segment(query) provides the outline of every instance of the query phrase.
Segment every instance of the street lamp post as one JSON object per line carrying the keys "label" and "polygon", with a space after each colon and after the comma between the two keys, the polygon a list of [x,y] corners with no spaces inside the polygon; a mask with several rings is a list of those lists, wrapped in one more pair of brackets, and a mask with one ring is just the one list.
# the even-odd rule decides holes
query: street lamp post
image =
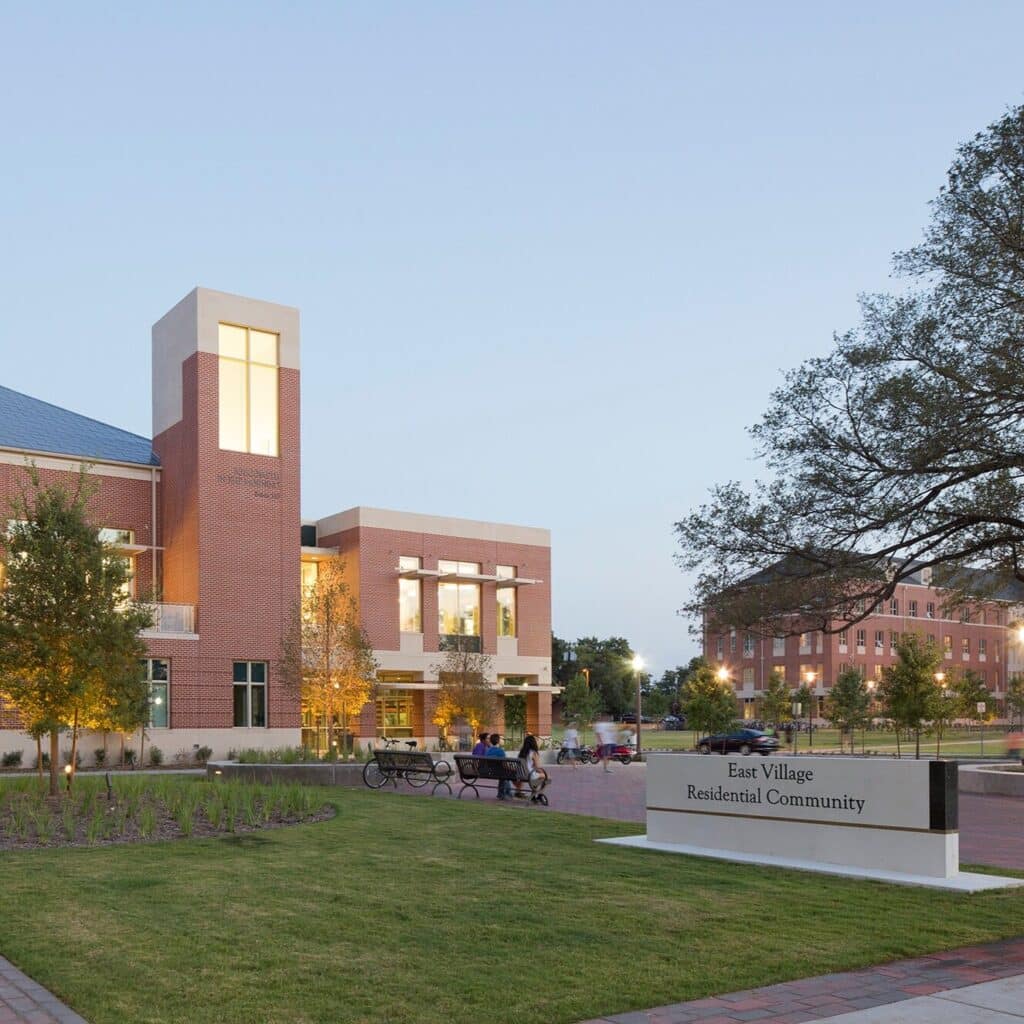
{"label": "street lamp post", "polygon": [[816,699],[813,688],[815,682],[816,674],[813,670],[806,673],[806,681],[810,695],[810,706],[808,710],[809,716],[809,752],[813,752],[813,718]]}
{"label": "street lamp post", "polygon": [[[797,700],[793,700],[791,710],[794,721],[798,720],[802,713],[802,703]],[[797,755],[798,730],[794,727],[791,731],[792,739],[792,755]]]}
{"label": "street lamp post", "polygon": [[634,654],[631,664],[636,678],[636,759],[640,762],[642,749],[641,737],[642,733],[642,705],[641,674],[644,664],[642,657]]}
{"label": "street lamp post", "polygon": [[[877,683],[873,679],[866,682],[866,687],[868,694],[868,719],[872,718],[874,695],[874,691]],[[867,721],[862,728],[862,755],[866,755],[866,731]]]}
{"label": "street lamp post", "polygon": [[[730,673],[727,667],[723,663],[716,672],[716,677],[720,685],[724,686],[730,683]],[[725,752],[725,743],[723,739],[723,755]]]}

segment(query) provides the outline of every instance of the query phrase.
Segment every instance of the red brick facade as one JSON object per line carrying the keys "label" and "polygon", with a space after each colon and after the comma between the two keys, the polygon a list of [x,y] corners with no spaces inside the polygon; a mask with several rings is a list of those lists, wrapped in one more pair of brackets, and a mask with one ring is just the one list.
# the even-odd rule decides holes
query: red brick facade
{"label": "red brick facade", "polygon": [[746,702],[748,713],[774,671],[781,671],[792,690],[807,682],[807,673],[814,672],[814,692],[823,698],[843,669],[857,668],[867,680],[879,680],[883,669],[896,661],[895,640],[907,632],[933,639],[944,653],[940,668],[952,680],[959,671],[971,670],[982,678],[997,702],[1004,696],[1009,673],[1016,670],[1013,633],[1008,629],[1013,613],[1007,604],[989,601],[951,610],[943,607],[944,594],[929,585],[909,583],[898,585],[892,599],[862,621],[830,634],[818,632],[776,639],[741,630],[707,630],[704,641],[705,656],[715,665],[724,665],[741,701]]}
{"label": "red brick facade", "polygon": [[[193,617],[192,631],[170,632],[166,624],[145,636],[151,657],[169,660],[169,728],[150,731],[168,756],[203,741],[222,756],[230,746],[271,746],[299,742],[301,720],[299,696],[283,687],[278,670],[282,637],[300,600],[300,384],[297,311],[197,288],[154,327],[154,451],[160,466],[118,465],[98,460],[91,464],[90,479],[97,488],[88,505],[96,526],[133,530],[136,597],[184,607]],[[435,676],[428,663],[439,661],[436,583],[423,582],[422,598],[423,639],[412,643],[399,632],[397,563],[400,555],[419,555],[424,568],[436,568],[439,558],[481,563],[482,574],[493,575],[497,564],[515,566],[517,575],[538,581],[517,587],[518,636],[499,653],[495,582],[481,584],[481,637],[484,651],[495,657],[500,676],[526,679],[534,688],[527,696],[532,727],[550,732],[550,546],[545,532],[468,522],[469,536],[452,534],[454,520],[414,519],[445,524],[438,534],[422,528],[406,531],[360,525],[358,508],[331,520],[353,516],[357,525],[318,537],[318,548],[336,548],[344,557],[365,626],[382,663],[382,676],[418,678],[411,727],[417,737],[434,737]],[[278,372],[278,455],[269,457],[220,448],[218,321],[279,332],[281,360]],[[260,662],[267,664],[265,728],[235,728],[233,663]],[[0,448],[0,502],[11,497],[22,483],[24,451]],[[73,482],[81,459],[56,452],[37,458],[43,483]],[[30,749],[13,713],[0,707],[0,750],[12,744]],[[376,703],[366,705],[354,730],[361,738],[379,734]],[[539,537],[537,544],[503,540],[521,534]]]}

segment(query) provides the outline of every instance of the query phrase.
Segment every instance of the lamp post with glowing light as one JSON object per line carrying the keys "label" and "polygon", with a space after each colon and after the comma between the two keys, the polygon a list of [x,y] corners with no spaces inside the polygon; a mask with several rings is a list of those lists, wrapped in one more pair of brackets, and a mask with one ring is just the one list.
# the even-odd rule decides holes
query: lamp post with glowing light
{"label": "lamp post with glowing light", "polygon": [[810,695],[810,706],[808,710],[809,728],[808,730],[809,734],[808,745],[809,751],[812,751],[813,745],[813,718],[816,701],[816,697],[814,693],[814,686],[816,674],[812,669],[805,673],[805,679]]}
{"label": "lamp post with glowing light", "polygon": [[[731,680],[730,673],[728,669],[723,663],[716,672],[716,677],[720,685],[725,686],[729,684]],[[723,738],[723,755],[725,752],[725,741]]]}
{"label": "lamp post with glowing light", "polygon": [[633,655],[631,663],[636,679],[636,759],[640,761],[642,745],[641,741],[642,731],[642,695],[641,684],[644,661],[640,655]]}
{"label": "lamp post with glowing light", "polygon": [[945,715],[948,709],[946,703],[951,695],[950,689],[944,686],[946,676],[943,671],[937,671],[934,674],[935,683],[940,687],[943,703],[941,712],[942,720],[936,733],[937,737],[936,757],[940,756],[941,742],[941,737],[945,722]]}
{"label": "lamp post with glowing light", "polygon": [[[874,692],[877,684],[875,679],[871,679],[866,682],[866,687],[868,696],[867,719],[870,720],[873,718]],[[862,730],[862,754],[866,754],[866,730],[868,721],[865,721]]]}

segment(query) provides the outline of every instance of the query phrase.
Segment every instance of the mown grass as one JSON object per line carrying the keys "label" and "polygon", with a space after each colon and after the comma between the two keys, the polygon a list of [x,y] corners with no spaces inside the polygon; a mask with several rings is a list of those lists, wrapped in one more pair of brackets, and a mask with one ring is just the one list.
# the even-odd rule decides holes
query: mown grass
{"label": "mown grass", "polygon": [[0,907],[0,951],[93,1022],[175,1022],[237,1024],[497,1022],[567,1022],[1014,935],[1020,930],[1024,894],[1017,891],[965,896],[608,847],[592,839],[638,831],[637,826],[478,801],[462,802],[356,791],[319,790],[340,812],[331,821],[233,837],[144,845],[14,852],[4,855]]}

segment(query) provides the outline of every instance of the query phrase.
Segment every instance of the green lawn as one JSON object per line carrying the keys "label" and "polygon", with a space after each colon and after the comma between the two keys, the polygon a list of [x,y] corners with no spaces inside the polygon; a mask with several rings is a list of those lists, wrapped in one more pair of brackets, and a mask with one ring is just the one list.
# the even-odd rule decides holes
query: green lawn
{"label": "green lawn", "polygon": [[94,1024],[129,1021],[235,1024],[337,1022],[567,1022],[1018,934],[1024,905],[1021,891],[965,896],[608,847],[591,839],[637,831],[636,826],[497,804],[490,800],[460,802],[337,789],[322,792],[339,810],[329,822],[216,839],[5,854],[0,892],[0,952],[69,1002]]}

